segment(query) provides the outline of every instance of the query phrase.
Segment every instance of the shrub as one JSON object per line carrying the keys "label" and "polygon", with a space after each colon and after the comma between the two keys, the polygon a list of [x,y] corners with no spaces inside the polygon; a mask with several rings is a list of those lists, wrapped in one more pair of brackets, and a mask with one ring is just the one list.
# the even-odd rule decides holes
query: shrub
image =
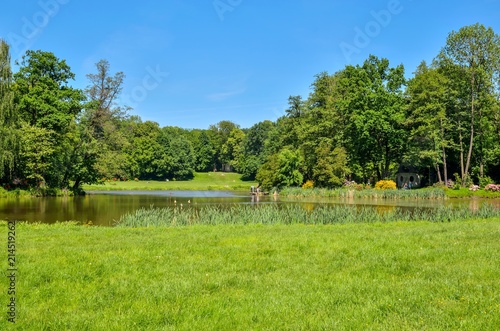
{"label": "shrub", "polygon": [[479,185],[470,185],[469,190],[471,191],[475,191],[479,190],[480,186],[479,188]]}
{"label": "shrub", "polygon": [[394,189],[395,191],[396,187],[396,183],[392,180],[379,180],[375,185],[375,189],[387,190]]}
{"label": "shrub", "polygon": [[500,191],[500,185],[493,184],[489,184],[485,186],[485,190],[487,191],[498,192]]}
{"label": "shrub", "polygon": [[314,188],[314,181],[310,180],[308,180],[302,185],[302,189],[310,189]]}
{"label": "shrub", "polygon": [[486,176],[487,177],[480,177],[479,180],[479,185],[480,187],[485,188],[488,184],[493,183],[493,181],[490,177]]}

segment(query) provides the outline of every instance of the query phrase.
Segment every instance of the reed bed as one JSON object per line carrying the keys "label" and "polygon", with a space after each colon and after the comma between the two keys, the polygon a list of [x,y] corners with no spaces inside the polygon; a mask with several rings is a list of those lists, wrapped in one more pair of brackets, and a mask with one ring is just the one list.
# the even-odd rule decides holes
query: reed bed
{"label": "reed bed", "polygon": [[360,206],[321,206],[309,211],[297,205],[272,205],[227,207],[219,206],[214,206],[199,208],[156,208],[152,206],[139,209],[134,212],[123,215],[115,224],[120,227],[152,227],[165,226],[170,227],[196,225],[222,225],[271,224],[275,225],[298,224],[334,224],[409,221],[449,222],[483,218],[500,217],[500,209],[488,204],[484,204],[475,210],[467,207],[447,207],[411,209],[395,208],[391,210],[380,210],[374,207]]}
{"label": "reed bed", "polygon": [[335,189],[314,188],[310,189],[294,188],[285,188],[280,193],[281,196],[294,198],[293,197],[299,198],[308,197],[314,198],[318,197],[339,198],[358,198],[403,200],[422,199],[446,199],[446,194],[444,190],[440,188],[430,188],[411,190],[390,190],[368,189],[359,190],[343,188]]}

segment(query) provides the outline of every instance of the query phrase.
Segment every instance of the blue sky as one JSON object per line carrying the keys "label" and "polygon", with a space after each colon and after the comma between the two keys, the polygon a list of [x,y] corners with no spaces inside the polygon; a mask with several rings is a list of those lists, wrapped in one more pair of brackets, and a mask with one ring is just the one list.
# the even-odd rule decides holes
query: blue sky
{"label": "blue sky", "polygon": [[65,59],[76,75],[75,87],[84,88],[89,83],[84,75],[95,72],[95,63],[104,58],[110,62],[112,72],[122,71],[127,75],[120,101],[133,107],[131,114],[157,122],[162,126],[172,125],[187,128],[205,128],[222,120],[230,120],[245,128],[263,120],[274,120],[284,113],[289,95],[300,95],[306,98],[315,75],[323,71],[334,73],[349,64],[361,64],[370,54],[388,58],[392,66],[403,64],[408,78],[423,59],[430,62],[444,45],[448,34],[452,31],[478,22],[500,33],[500,0],[454,1],[406,0],[308,0],[192,0],[107,1],[85,0],[7,0],[2,2],[0,16],[0,37],[11,43],[12,59],[20,57],[27,48],[52,52],[61,59]]}

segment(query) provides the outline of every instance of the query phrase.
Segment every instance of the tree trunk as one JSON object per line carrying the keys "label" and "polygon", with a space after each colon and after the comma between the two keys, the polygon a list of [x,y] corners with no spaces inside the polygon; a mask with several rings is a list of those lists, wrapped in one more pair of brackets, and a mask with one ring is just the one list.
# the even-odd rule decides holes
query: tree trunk
{"label": "tree trunk", "polygon": [[[441,174],[439,167],[439,165],[436,161],[435,165],[435,169],[437,173],[438,177],[438,182],[441,183],[442,183],[442,179]],[[430,181],[430,176],[429,179]]]}
{"label": "tree trunk", "polygon": [[[447,171],[446,154],[445,147],[445,143],[443,142],[441,144],[442,152],[443,172],[445,185],[447,185],[448,178]],[[443,140],[444,142],[445,136],[445,135],[443,123],[443,119],[441,117],[440,122],[441,133],[442,137],[441,137]]]}
{"label": "tree trunk", "polygon": [[443,171],[445,184],[446,186],[448,179],[447,169],[446,156],[445,148],[443,145],[442,150],[443,167]]}
{"label": "tree trunk", "polygon": [[469,176],[468,175],[470,164],[471,157],[473,148],[474,132],[474,113],[475,107],[474,103],[475,99],[474,94],[474,90],[475,82],[474,75],[472,75],[472,79],[471,98],[471,110],[470,139],[470,143],[467,158],[464,176],[462,178],[462,185],[464,184],[465,180],[465,176]]}
{"label": "tree trunk", "polygon": [[459,124],[459,134],[460,152],[460,157],[461,175],[462,180],[464,177],[464,157],[463,144],[463,140],[461,128],[460,121]]}

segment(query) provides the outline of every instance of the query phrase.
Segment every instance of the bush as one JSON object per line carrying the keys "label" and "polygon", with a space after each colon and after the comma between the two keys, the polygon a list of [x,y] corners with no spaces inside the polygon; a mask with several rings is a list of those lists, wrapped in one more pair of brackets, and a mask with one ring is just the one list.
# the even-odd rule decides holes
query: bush
{"label": "bush", "polygon": [[493,180],[488,176],[484,177],[480,177],[479,180],[479,186],[483,188],[485,188],[488,184],[493,183]]}
{"label": "bush", "polygon": [[479,190],[480,186],[478,185],[471,185],[469,188],[470,191],[475,191]]}
{"label": "bush", "polygon": [[387,190],[394,189],[395,191],[396,187],[396,182],[395,182],[392,180],[380,180],[382,181],[378,181],[375,185],[375,189]]}
{"label": "bush", "polygon": [[493,184],[489,184],[485,186],[485,190],[488,191],[496,192],[500,192],[500,185]]}
{"label": "bush", "polygon": [[302,185],[302,189],[310,189],[314,188],[314,181],[310,180],[308,180]]}

